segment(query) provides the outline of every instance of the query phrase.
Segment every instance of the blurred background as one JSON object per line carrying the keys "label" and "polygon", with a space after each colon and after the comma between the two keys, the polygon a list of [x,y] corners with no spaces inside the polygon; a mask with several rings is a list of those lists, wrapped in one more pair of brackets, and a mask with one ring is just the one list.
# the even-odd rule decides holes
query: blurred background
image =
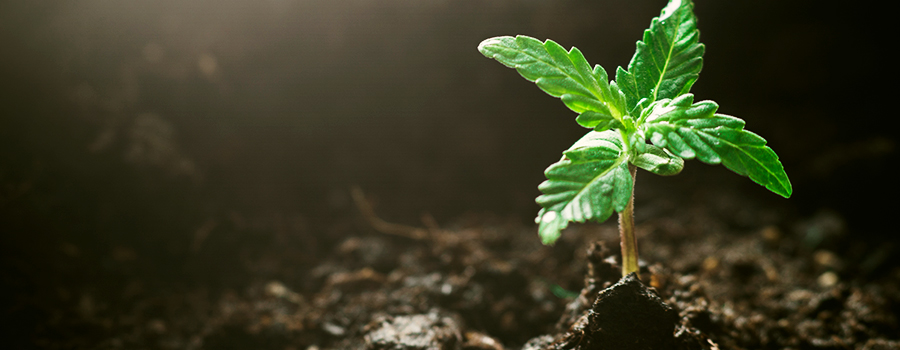
{"label": "blurred background", "polygon": [[[534,201],[544,168],[585,131],[574,123],[575,114],[512,71],[478,53],[475,46],[490,36],[524,34],[580,48],[591,63],[601,64],[610,72],[628,63],[644,28],[665,4],[664,0],[599,1],[595,0],[293,0],[15,1],[0,2],[0,237],[5,293],[43,293],[43,286],[105,276],[102,268],[137,259],[149,275],[178,276],[195,246],[228,225],[248,230],[302,232],[295,243],[301,261],[329,243],[329,232],[340,226],[354,207],[347,190],[356,184],[367,193],[381,216],[391,221],[418,225],[421,213],[430,213],[441,224],[470,212],[488,212],[528,223],[538,209]],[[896,113],[888,107],[893,97],[888,11],[865,2],[753,0],[695,1],[702,41],[707,45],[703,72],[692,91],[700,98],[718,101],[721,113],[739,116],[779,154],[794,185],[794,197],[787,201],[721,168],[690,161],[680,178],[638,177],[639,202],[651,196],[681,196],[715,181],[802,218],[823,211],[834,212],[862,239],[890,241],[897,230],[885,224],[896,207],[894,172],[897,156],[895,132],[886,126]],[[90,260],[77,269],[59,255]],[[224,252],[217,268],[227,268],[229,258]]]}

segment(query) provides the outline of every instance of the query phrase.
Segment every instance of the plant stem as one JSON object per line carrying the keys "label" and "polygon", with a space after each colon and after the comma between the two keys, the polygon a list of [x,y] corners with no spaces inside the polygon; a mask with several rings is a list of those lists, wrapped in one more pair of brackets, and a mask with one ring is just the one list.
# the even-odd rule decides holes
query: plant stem
{"label": "plant stem", "polygon": [[624,277],[630,273],[639,271],[637,245],[634,229],[633,200],[634,202],[634,186],[636,178],[636,166],[630,164],[628,165],[632,180],[632,191],[626,207],[619,215],[620,242],[622,258],[622,276]]}

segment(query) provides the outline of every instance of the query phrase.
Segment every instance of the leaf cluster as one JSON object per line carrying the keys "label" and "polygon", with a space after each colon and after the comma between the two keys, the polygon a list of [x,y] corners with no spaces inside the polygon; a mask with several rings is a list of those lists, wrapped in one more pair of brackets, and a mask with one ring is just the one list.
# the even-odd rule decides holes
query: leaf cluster
{"label": "leaf cluster", "polygon": [[696,159],[709,164],[720,164],[786,198],[791,195],[792,187],[778,157],[762,137],[744,129],[744,121],[735,117],[717,113],[718,105],[712,101],[695,102],[690,90],[702,69],[704,46],[699,40],[699,32],[692,2],[688,0],[671,0],[645,31],[627,68],[617,67],[614,80],[609,80],[607,71],[599,65],[591,66],[577,47],[567,50],[552,40],[541,41],[527,36],[502,36],[485,40],[477,47],[482,54],[518,71],[522,76],[550,95],[561,99],[566,106],[577,114],[576,122],[590,131],[563,153],[562,159],[546,168],[546,180],[538,186],[543,194],[535,200],[542,207],[536,219],[544,244],[553,244],[569,222],[604,221],[614,212],[623,212],[632,195],[633,179],[628,166],[637,167],[659,175],[676,175],[682,170],[685,159]]}

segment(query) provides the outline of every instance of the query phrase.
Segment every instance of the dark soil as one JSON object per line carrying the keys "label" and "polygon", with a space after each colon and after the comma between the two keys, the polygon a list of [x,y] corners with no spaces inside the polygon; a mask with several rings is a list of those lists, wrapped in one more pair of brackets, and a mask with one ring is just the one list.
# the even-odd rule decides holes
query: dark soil
{"label": "dark soil", "polygon": [[[324,228],[267,229],[264,219],[254,227],[236,214],[192,242],[187,274],[175,279],[156,277],[134,248],[120,247],[93,257],[77,244],[54,247],[41,256],[53,275],[42,277],[6,256],[5,282],[16,287],[7,299],[13,348],[170,349],[694,349],[900,349],[900,271],[882,248],[854,244],[837,213],[823,212],[787,223],[777,208],[763,208],[736,193],[721,191],[696,196],[683,203],[638,200],[638,207],[655,215],[637,220],[643,268],[640,279],[618,281],[617,230],[613,223],[574,226],[554,248],[541,246],[531,225],[484,215],[468,215],[441,226],[425,215],[422,229],[381,222],[380,231],[354,209],[346,218]],[[334,241],[321,252],[304,251],[304,242],[317,230],[325,230]],[[86,271],[84,282],[64,282],[66,271]]]}
{"label": "dark soil", "polygon": [[576,47],[609,71],[627,63],[642,32],[666,1],[381,0],[377,1],[292,0],[46,1],[10,0],[0,7],[0,349],[234,349],[287,350],[366,349],[534,350],[543,349],[900,349],[900,240],[896,227],[897,139],[891,102],[896,99],[892,45],[896,20],[888,2],[847,4],[816,1],[695,1],[705,53],[703,72],[691,92],[721,104],[720,112],[741,117],[777,151],[795,188],[788,201],[721,167],[688,161],[682,174],[671,178],[637,174],[635,205],[641,279],[620,280],[616,220],[568,227],[555,247],[541,246],[532,220],[543,169],[584,132],[561,103],[475,50],[478,43],[490,36],[524,34]]}

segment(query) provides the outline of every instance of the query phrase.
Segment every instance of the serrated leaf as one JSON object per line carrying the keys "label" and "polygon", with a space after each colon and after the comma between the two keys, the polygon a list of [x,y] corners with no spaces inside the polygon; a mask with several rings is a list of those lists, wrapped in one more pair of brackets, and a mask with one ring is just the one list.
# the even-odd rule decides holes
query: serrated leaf
{"label": "serrated leaf", "polygon": [[590,131],[565,152],[563,159],[551,165],[545,172],[547,180],[539,185],[539,189],[543,194],[536,199],[537,203],[543,207],[535,221],[540,224],[539,233],[545,244],[553,244],[569,222],[604,221],[615,211],[623,211],[630,198],[633,184],[628,168],[627,155],[623,152],[619,133],[614,131],[595,132]]}
{"label": "serrated leaf", "polygon": [[673,101],[665,100],[653,105],[653,110],[641,127],[654,145],[665,148],[684,159],[696,158],[708,164],[722,164],[731,170],[741,175],[749,176],[751,180],[784,197],[791,197],[792,187],[782,165],[774,151],[766,145],[766,140],[752,132],[743,129],[744,121],[735,117],[715,113],[719,107],[715,102],[709,101],[688,104],[684,101],[693,101],[693,96],[686,96]]}
{"label": "serrated leaf", "polygon": [[561,236],[561,231],[568,226],[569,221],[564,219],[559,213],[558,211],[549,211],[546,209],[541,209],[535,221],[539,226],[538,231],[543,245],[552,245]]}
{"label": "serrated leaf", "polygon": [[683,159],[663,148],[652,145],[646,145],[643,153],[638,154],[630,160],[631,163],[640,168],[655,174],[665,176],[677,175],[683,169],[684,163]]}
{"label": "serrated leaf", "polygon": [[520,35],[515,37],[505,36],[486,39],[477,47],[482,54],[518,71],[524,78],[535,83],[544,91],[552,96],[560,98],[567,107],[579,114],[590,113],[609,116],[617,120],[624,111],[624,99],[620,98],[617,91],[610,90],[607,73],[600,65],[595,65],[592,69],[580,51],[574,47],[567,51],[561,46],[550,39],[543,42],[531,37]]}
{"label": "serrated leaf", "polygon": [[596,131],[604,131],[610,129],[615,129],[623,127],[622,123],[610,115],[591,111],[587,111],[576,117],[576,122],[580,125],[587,128],[592,128]]}
{"label": "serrated leaf", "polygon": [[688,92],[697,79],[702,66],[702,58],[705,48],[699,41],[699,32],[696,17],[693,12],[693,3],[689,0],[670,0],[668,4],[662,11],[660,16],[653,19],[649,28],[645,30],[641,41],[637,42],[636,52],[628,66],[628,70],[619,67],[616,72],[616,82],[627,97],[627,105],[629,110],[637,106],[640,100],[645,98],[651,103],[660,99],[673,98]]}

